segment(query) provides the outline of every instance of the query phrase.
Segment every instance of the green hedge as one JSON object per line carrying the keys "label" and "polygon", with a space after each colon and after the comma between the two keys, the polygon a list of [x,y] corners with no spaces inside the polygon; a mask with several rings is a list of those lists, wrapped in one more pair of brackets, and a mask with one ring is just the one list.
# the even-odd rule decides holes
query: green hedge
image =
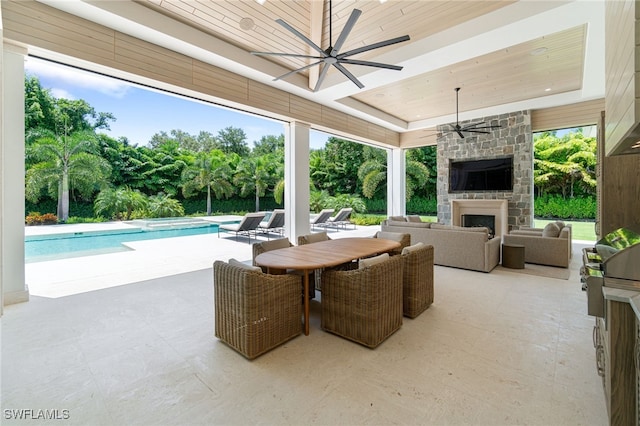
{"label": "green hedge", "polygon": [[[255,198],[235,198],[218,200],[214,198],[211,204],[211,209],[213,213],[218,212],[251,212],[255,211]],[[181,201],[185,211],[185,215],[202,215],[206,214],[206,199],[186,199]],[[264,197],[260,199],[260,210],[267,211],[279,208],[283,208],[283,206],[276,203],[273,197]]]}
{"label": "green hedge", "polygon": [[570,198],[564,199],[558,195],[548,195],[534,198],[534,212],[536,217],[547,218],[570,219],[595,219],[596,215],[597,205],[595,197]]}

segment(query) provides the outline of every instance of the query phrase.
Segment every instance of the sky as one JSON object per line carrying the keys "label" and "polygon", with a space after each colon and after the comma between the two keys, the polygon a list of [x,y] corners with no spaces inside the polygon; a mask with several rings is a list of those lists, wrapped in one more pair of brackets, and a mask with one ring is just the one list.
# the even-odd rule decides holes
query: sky
{"label": "sky", "polygon": [[[89,103],[97,112],[107,112],[113,114],[117,121],[110,123],[110,130],[99,130],[114,138],[127,137],[132,145],[145,146],[153,135],[162,131],[168,133],[172,130],[179,129],[195,136],[201,131],[207,131],[214,135],[226,127],[240,128],[244,130],[249,147],[253,148],[253,142],[260,140],[262,136],[271,135],[277,136],[284,133],[284,125],[280,122],[240,112],[158,91],[143,88],[120,80],[35,58],[29,56],[25,64],[25,74],[37,76],[43,88],[48,89],[55,98],[82,99]],[[330,135],[321,132],[311,131],[310,148],[322,148]]]}

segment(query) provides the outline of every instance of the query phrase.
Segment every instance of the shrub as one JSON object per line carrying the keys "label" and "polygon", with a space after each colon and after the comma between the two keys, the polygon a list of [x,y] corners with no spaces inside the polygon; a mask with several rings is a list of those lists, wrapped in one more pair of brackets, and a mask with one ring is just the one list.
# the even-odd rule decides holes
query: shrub
{"label": "shrub", "polygon": [[429,198],[416,196],[411,198],[406,204],[406,208],[407,214],[412,214],[433,215],[437,214],[437,199],[434,197]]}
{"label": "shrub", "polygon": [[536,217],[547,218],[570,219],[595,219],[596,216],[597,204],[595,197],[571,198],[565,199],[558,195],[544,195],[546,196],[536,197],[534,201],[534,211]]}
{"label": "shrub", "polygon": [[357,224],[355,225],[363,226],[380,225],[381,222],[386,219],[386,215],[366,214],[353,214],[350,219],[352,223]]}
{"label": "shrub", "polygon": [[38,212],[30,212],[26,217],[25,221],[26,225],[30,226],[37,225],[49,225],[58,223],[58,219],[56,215],[49,213],[41,214]]}

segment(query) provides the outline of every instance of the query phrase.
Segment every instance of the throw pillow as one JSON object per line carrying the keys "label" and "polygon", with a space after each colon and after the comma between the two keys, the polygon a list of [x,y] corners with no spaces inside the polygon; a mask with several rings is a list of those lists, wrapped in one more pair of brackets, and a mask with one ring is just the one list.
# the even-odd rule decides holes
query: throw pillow
{"label": "throw pillow", "polygon": [[415,244],[410,246],[404,247],[401,253],[401,255],[406,255],[419,249],[425,246],[425,244],[421,242],[419,242]]}
{"label": "throw pillow", "polygon": [[408,215],[407,217],[407,221],[410,222],[417,222],[421,223],[422,221],[422,220],[419,215]]}
{"label": "throw pillow", "polygon": [[373,257],[362,259],[359,260],[359,269],[363,269],[370,266],[383,262],[389,259],[389,253],[385,253],[380,255]]}
{"label": "throw pillow", "polygon": [[548,237],[557,238],[560,234],[560,229],[556,223],[555,222],[551,222],[545,226],[542,233],[542,237]]}
{"label": "throw pillow", "polygon": [[389,221],[406,222],[407,222],[407,219],[403,216],[389,216]]}
{"label": "throw pillow", "polygon": [[559,229],[561,230],[566,226],[564,222],[562,221],[557,221],[555,222]]}
{"label": "throw pillow", "polygon": [[262,272],[262,271],[261,267],[248,265],[244,263],[233,258],[230,258],[228,263],[231,267],[232,266],[244,269],[249,271]]}

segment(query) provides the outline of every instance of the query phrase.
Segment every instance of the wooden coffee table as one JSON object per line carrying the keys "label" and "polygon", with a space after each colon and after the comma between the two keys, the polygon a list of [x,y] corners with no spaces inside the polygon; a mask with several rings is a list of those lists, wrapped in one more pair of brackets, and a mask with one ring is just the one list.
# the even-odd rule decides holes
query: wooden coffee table
{"label": "wooden coffee table", "polygon": [[314,270],[339,265],[357,259],[381,253],[387,252],[400,247],[400,243],[390,240],[378,238],[339,238],[341,239],[330,240],[309,244],[269,251],[258,255],[255,260],[257,265],[266,267],[268,273],[282,273],[288,269],[303,271],[304,283],[304,319],[305,335],[309,335],[309,273]]}

